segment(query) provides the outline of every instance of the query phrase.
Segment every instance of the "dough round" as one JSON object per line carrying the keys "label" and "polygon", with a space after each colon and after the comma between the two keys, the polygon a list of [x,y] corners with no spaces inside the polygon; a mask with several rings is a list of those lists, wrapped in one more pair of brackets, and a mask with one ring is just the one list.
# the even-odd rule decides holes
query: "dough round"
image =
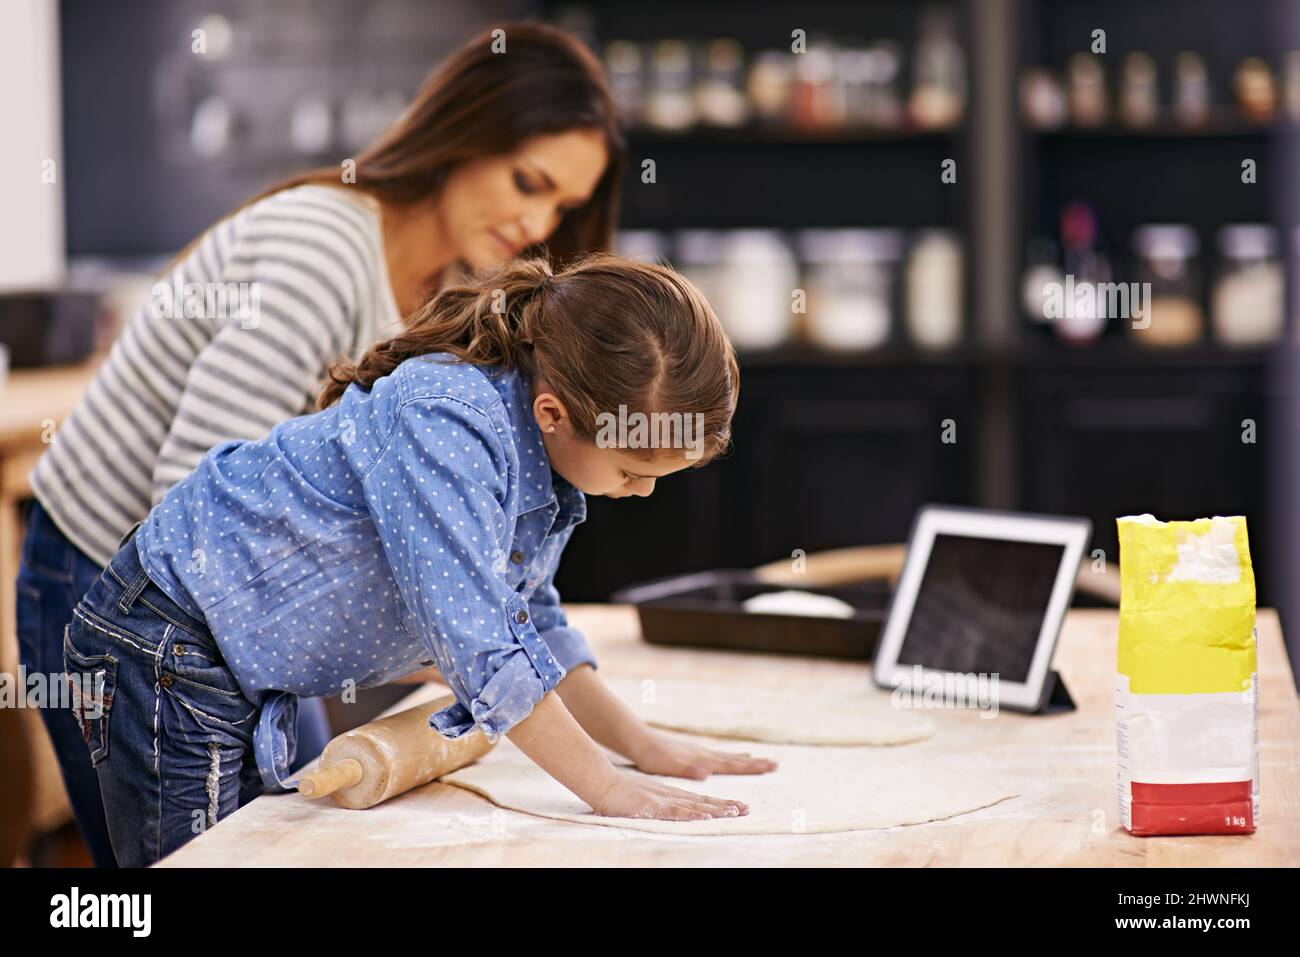
{"label": "dough round", "polygon": [[744,601],[742,605],[746,612],[786,615],[838,618],[851,618],[856,612],[852,605],[832,596],[797,590],[783,590],[759,594]]}
{"label": "dough round", "polygon": [[[768,745],[760,752],[778,762],[777,770],[759,775],[714,775],[702,781],[649,775],[628,767],[626,773],[708,796],[741,800],[750,806],[747,816],[690,821],[672,821],[601,816],[530,760],[506,739],[478,763],[441,777],[439,781],[475,791],[501,807],[543,817],[580,823],[678,835],[796,834],[851,831],[923,823],[957,816],[1016,796],[1016,791],[991,775],[909,756],[904,752],[865,748],[834,749]],[[700,744],[720,750],[735,750],[734,742],[700,739]]]}
{"label": "dough round", "polygon": [[935,732],[934,720],[919,711],[893,707],[887,691],[865,687],[858,693],[819,694],[806,692],[673,679],[611,679],[606,683],[639,718],[652,726],[719,737],[776,743],[842,746],[903,744],[927,739]]}

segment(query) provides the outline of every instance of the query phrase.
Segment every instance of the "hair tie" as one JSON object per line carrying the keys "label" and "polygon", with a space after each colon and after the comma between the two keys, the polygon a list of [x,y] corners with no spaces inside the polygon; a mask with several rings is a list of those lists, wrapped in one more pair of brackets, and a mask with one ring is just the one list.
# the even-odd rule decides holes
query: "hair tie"
{"label": "hair tie", "polygon": [[539,294],[549,293],[552,290],[554,282],[554,277],[550,275],[546,275],[538,284],[538,290]]}

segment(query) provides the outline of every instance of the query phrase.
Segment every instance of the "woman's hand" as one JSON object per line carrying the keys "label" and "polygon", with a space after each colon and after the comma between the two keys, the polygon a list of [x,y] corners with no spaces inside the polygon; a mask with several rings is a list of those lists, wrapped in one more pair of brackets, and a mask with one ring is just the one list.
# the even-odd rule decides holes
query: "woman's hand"
{"label": "woman's hand", "polygon": [[681,821],[703,820],[712,818],[746,816],[749,810],[748,805],[741,801],[715,798],[637,778],[620,770],[611,784],[591,805],[596,813],[603,816],[623,817]]}
{"label": "woman's hand", "polygon": [[747,753],[734,753],[711,750],[646,729],[634,752],[628,756],[642,772],[652,774],[705,780],[711,773],[732,774],[762,774],[776,769],[777,763],[767,758],[755,757]]}

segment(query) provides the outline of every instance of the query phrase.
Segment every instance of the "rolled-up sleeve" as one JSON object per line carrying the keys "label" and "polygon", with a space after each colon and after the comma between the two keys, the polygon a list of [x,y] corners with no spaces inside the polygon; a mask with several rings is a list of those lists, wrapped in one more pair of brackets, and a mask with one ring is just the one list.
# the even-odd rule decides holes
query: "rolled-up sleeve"
{"label": "rolled-up sleeve", "polygon": [[444,737],[457,738],[480,726],[492,741],[529,715],[535,706],[567,673],[540,634],[527,601],[494,566],[493,556],[508,546],[515,530],[505,508],[509,461],[491,419],[473,406],[452,397],[410,399],[401,406],[387,445],[363,481],[367,501],[400,592],[442,674],[456,696],[456,703],[430,717],[430,724]]}
{"label": "rolled-up sleeve", "polygon": [[596,659],[584,635],[569,624],[554,582],[554,568],[542,583],[538,586],[529,602],[533,622],[552,653],[567,673],[584,664],[589,664],[594,669],[599,668]]}

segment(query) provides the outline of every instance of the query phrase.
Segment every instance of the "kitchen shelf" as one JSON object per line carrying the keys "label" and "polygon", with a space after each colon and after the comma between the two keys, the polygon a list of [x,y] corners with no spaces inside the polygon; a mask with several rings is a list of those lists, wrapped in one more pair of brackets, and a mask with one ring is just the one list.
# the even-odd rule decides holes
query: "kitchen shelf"
{"label": "kitchen shelf", "polygon": [[1215,122],[1199,126],[1189,126],[1174,122],[1160,122],[1140,127],[1110,124],[1093,127],[1073,126],[1045,129],[1025,126],[1027,132],[1043,140],[1089,140],[1094,139],[1175,140],[1179,142],[1239,138],[1269,138],[1294,134],[1300,130],[1300,124],[1289,122],[1250,123],[1244,120]]}
{"label": "kitchen shelf", "polygon": [[965,126],[957,126],[940,129],[890,129],[870,127],[849,127],[823,130],[803,129],[780,126],[747,125],[735,128],[698,126],[679,131],[663,130],[641,126],[628,128],[626,132],[630,141],[644,145],[658,142],[698,144],[704,148],[722,143],[765,144],[867,144],[871,145],[946,142],[962,134]]}

